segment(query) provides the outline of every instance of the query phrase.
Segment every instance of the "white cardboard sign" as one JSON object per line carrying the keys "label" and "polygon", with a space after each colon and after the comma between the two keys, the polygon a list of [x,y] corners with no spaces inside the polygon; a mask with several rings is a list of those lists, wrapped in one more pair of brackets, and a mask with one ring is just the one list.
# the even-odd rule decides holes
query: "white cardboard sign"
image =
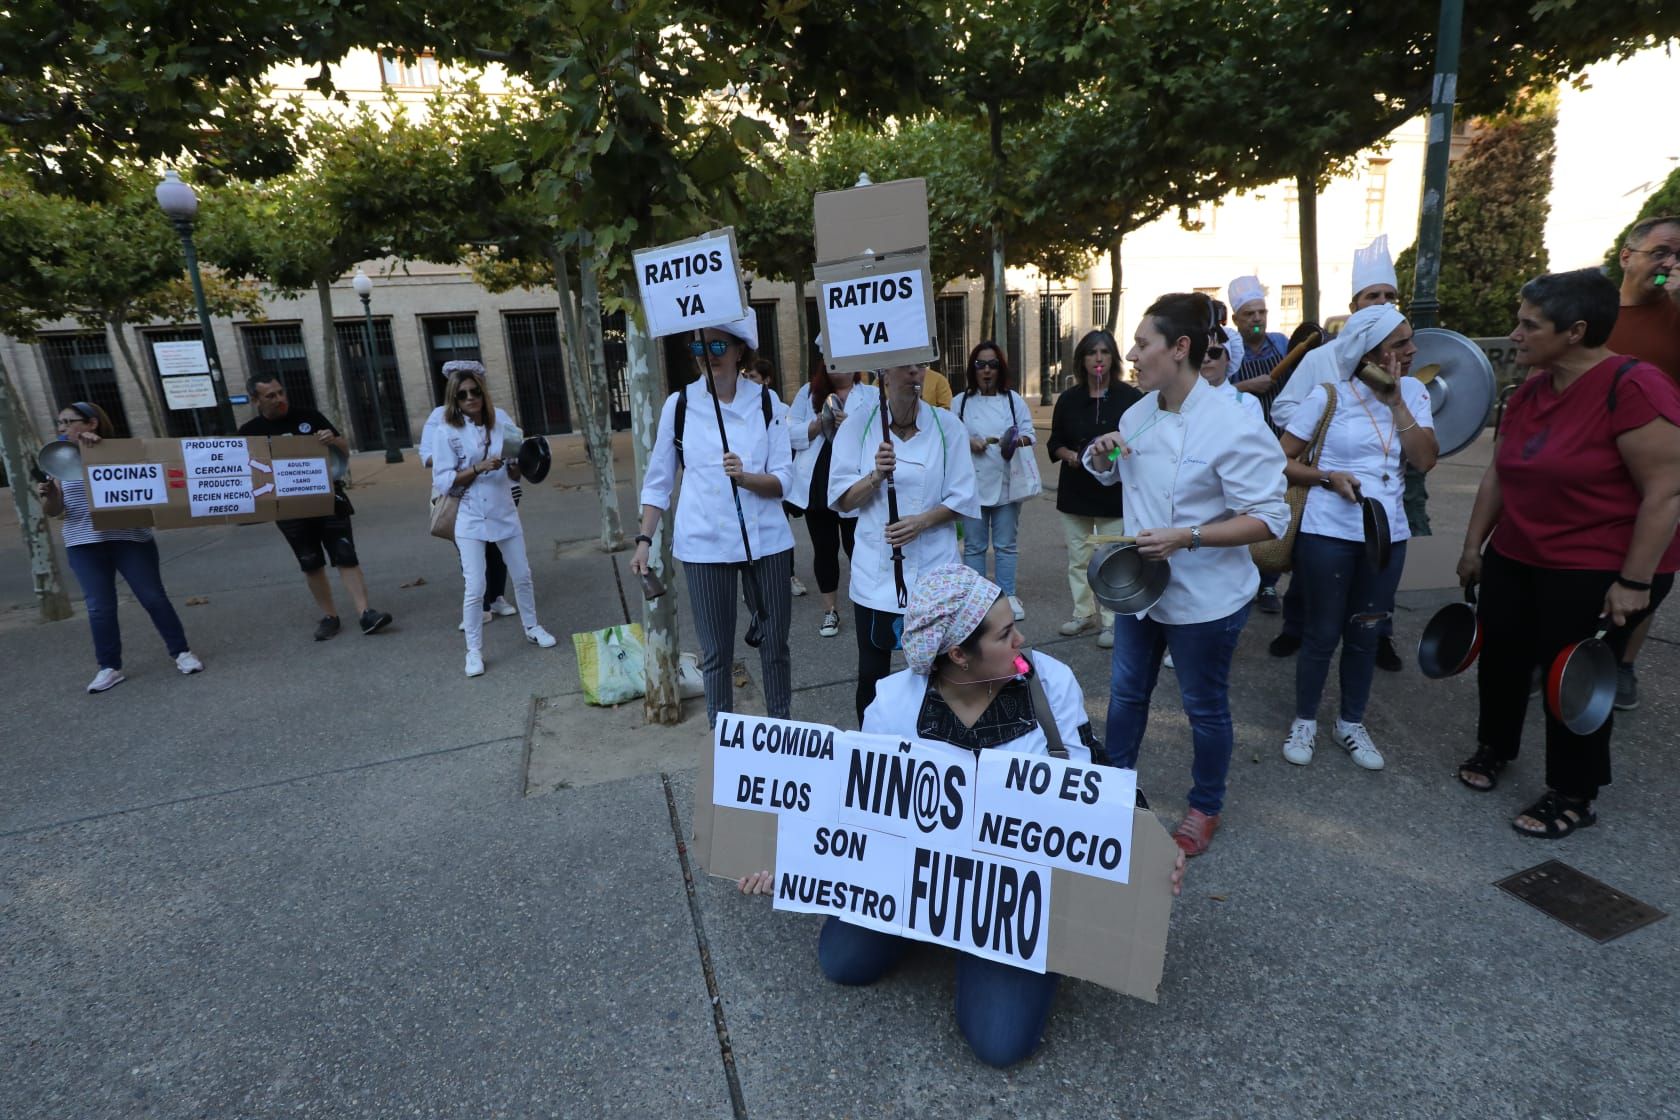
{"label": "white cardboard sign", "polygon": [[781,814],[812,815],[832,821],[838,798],[837,738],[842,734],[832,727],[761,717],[719,713],[716,727],[712,798],[715,805]]}
{"label": "white cardboard sign", "polygon": [[906,888],[903,935],[1041,973],[1045,972],[1050,936],[1052,872],[1049,868],[975,853],[965,847],[950,847],[925,841],[912,841],[913,853]]}
{"label": "white cardboard sign", "polygon": [[973,752],[946,744],[859,733],[845,733],[838,756],[843,763],[844,776],[837,816],[841,824],[917,839],[925,837],[945,838],[949,843],[966,846],[973,831],[977,764]]}
{"label": "white cardboard sign", "polygon": [[1136,771],[1000,751],[984,751],[979,758],[977,784],[979,805],[972,844],[974,850],[1124,883],[1129,880],[1133,818],[1137,790]]}
{"label": "white cardboard sign", "polygon": [[272,464],[276,497],[290,497],[332,493],[332,488],[326,459],[316,458],[300,459],[276,458]]}
{"label": "white cardboard sign", "polygon": [[927,315],[929,274],[919,268],[903,271],[821,282],[818,290],[825,318],[824,342],[828,357],[838,362],[934,345],[934,335]]}
{"label": "white cardboard sign", "polygon": [[632,253],[638,286],[650,334],[655,337],[688,332],[741,319],[747,311],[732,226],[696,238]]}
{"label": "white cardboard sign", "polygon": [[255,512],[249,446],[245,438],[182,439],[181,444],[191,517],[201,517],[251,514]]}
{"label": "white cardboard sign", "polygon": [[907,842],[903,838],[862,829],[852,829],[809,817],[785,814],[778,817],[774,909],[837,916],[850,923],[892,934],[903,934],[904,892]]}
{"label": "white cardboard sign", "polygon": [[170,410],[183,411],[217,407],[217,402],[213,381],[209,375],[166,376],[162,381],[167,406]]}
{"label": "white cardboard sign", "polygon": [[210,368],[204,344],[199,340],[159,341],[151,344],[160,376],[166,379],[174,376],[210,373]]}
{"label": "white cardboard sign", "polygon": [[165,471],[162,463],[142,463],[138,464],[101,464],[86,467],[91,507],[95,509],[113,509],[165,505],[168,501]]}

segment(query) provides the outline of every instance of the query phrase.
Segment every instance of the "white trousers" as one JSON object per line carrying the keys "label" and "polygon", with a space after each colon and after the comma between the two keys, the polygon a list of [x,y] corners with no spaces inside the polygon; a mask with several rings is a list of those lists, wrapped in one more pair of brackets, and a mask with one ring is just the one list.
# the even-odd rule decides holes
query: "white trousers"
{"label": "white trousers", "polygon": [[[486,588],[486,541],[457,538],[456,542],[465,584],[462,619],[465,625],[467,651],[482,651],[483,599]],[[522,532],[494,543],[498,546],[507,567],[522,625],[527,630],[538,625],[534,594],[534,586]]]}

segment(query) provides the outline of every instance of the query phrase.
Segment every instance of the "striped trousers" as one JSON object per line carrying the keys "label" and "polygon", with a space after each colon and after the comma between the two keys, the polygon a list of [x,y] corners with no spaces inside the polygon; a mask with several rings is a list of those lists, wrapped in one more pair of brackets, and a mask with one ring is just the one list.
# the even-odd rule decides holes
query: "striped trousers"
{"label": "striped trousers", "polygon": [[[704,679],[708,724],[714,727],[718,711],[733,711],[732,663],[735,644],[738,607],[744,575],[742,565],[727,563],[683,563],[700,651],[700,665]],[[767,712],[772,718],[788,718],[791,695],[791,677],[788,639],[791,617],[791,578],[793,570],[793,549],[753,560],[764,615],[760,653],[763,691]]]}

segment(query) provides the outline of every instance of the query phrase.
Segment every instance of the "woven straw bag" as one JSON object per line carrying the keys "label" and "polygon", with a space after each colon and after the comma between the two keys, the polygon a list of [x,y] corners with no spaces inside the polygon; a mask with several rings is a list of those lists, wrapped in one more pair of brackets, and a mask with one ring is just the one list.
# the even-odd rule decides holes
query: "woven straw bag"
{"label": "woven straw bag", "polygon": [[[1307,500],[1312,487],[1307,485],[1292,484],[1287,487],[1285,499],[1290,508],[1290,520],[1286,531],[1282,537],[1249,545],[1251,554],[1257,567],[1266,574],[1281,574],[1291,570],[1293,562],[1293,550]],[[1327,404],[1301,462],[1308,466],[1316,466],[1322,450],[1323,444],[1337,405],[1337,394],[1334,385],[1326,384]]]}

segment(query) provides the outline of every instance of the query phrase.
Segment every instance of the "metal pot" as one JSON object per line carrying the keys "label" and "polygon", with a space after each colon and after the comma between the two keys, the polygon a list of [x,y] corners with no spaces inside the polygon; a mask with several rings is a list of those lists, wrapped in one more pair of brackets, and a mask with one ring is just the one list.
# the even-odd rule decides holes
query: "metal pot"
{"label": "metal pot", "polygon": [[1142,557],[1134,540],[1127,539],[1101,545],[1093,555],[1087,566],[1087,579],[1097,600],[1102,606],[1119,614],[1137,615],[1145,612],[1159,602],[1171,579],[1171,568],[1166,560],[1153,560]]}
{"label": "metal pot", "polygon": [[59,482],[78,481],[82,478],[82,459],[79,444],[65,440],[56,440],[45,445],[37,454],[37,459],[42,470],[48,475]]}

